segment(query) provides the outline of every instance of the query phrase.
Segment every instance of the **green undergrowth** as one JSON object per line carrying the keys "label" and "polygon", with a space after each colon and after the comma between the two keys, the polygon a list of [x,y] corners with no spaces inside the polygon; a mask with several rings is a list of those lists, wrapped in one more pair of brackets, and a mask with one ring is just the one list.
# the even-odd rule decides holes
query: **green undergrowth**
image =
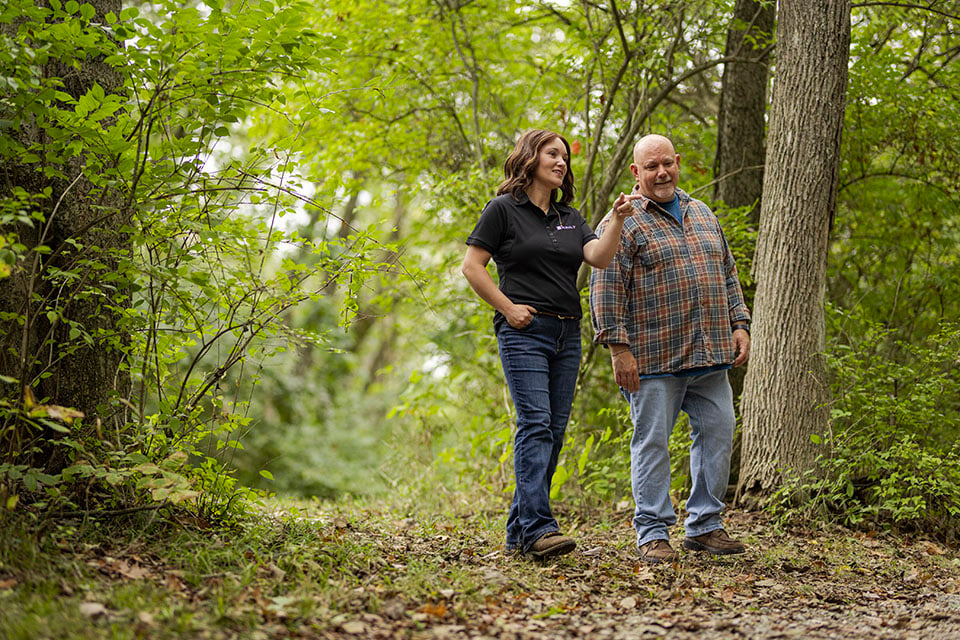
{"label": "green undergrowth", "polygon": [[0,628],[8,638],[230,637],[267,626],[271,635],[306,625],[316,631],[336,625],[358,608],[375,614],[395,598],[424,603],[425,611],[451,591],[482,601],[482,587],[473,572],[454,560],[496,552],[500,520],[478,510],[468,517],[448,509],[428,513],[350,499],[339,503],[279,502],[235,526],[221,529],[197,528],[195,522],[160,522],[141,517],[48,523],[40,532],[12,514],[0,515],[4,544],[0,551]]}

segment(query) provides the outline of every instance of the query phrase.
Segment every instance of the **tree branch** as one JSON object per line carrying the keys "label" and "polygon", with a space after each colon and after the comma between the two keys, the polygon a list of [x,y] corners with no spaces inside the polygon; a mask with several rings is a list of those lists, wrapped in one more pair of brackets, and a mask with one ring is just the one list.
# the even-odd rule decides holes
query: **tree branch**
{"label": "tree branch", "polygon": [[851,8],[858,8],[876,6],[882,6],[916,10],[928,11],[935,14],[952,19],[960,19],[960,15],[955,14],[951,14],[947,12],[934,9],[935,1],[929,5],[912,4],[908,3],[890,2],[877,1],[873,2],[854,3]]}

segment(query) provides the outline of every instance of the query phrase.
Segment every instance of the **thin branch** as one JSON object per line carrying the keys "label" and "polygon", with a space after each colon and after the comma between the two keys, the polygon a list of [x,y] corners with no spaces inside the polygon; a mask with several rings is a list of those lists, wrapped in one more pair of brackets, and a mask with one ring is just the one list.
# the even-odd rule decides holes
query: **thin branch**
{"label": "thin branch", "polygon": [[947,12],[938,10],[934,8],[935,2],[925,6],[926,5],[892,2],[886,2],[879,1],[875,2],[854,3],[851,8],[858,8],[876,6],[883,6],[915,10],[919,10],[926,11],[952,19],[960,19],[960,14],[951,14]]}

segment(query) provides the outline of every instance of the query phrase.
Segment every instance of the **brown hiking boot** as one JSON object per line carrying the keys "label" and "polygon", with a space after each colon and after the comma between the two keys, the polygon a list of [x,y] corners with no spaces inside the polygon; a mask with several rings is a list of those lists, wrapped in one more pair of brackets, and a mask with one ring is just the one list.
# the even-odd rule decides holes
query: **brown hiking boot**
{"label": "brown hiking boot", "polygon": [[680,558],[677,553],[671,546],[667,540],[662,539],[658,539],[646,543],[639,547],[640,556],[642,561],[652,564],[658,564],[662,562],[667,562],[671,563],[676,561]]}
{"label": "brown hiking boot", "polygon": [[686,537],[683,544],[684,548],[695,551],[707,551],[714,555],[726,555],[743,553],[746,547],[738,541],[730,537],[725,530],[721,528],[699,536],[691,537]]}
{"label": "brown hiking boot", "polygon": [[575,549],[576,545],[575,541],[557,531],[553,531],[545,534],[538,538],[529,549],[528,554],[536,558],[545,558],[567,554]]}

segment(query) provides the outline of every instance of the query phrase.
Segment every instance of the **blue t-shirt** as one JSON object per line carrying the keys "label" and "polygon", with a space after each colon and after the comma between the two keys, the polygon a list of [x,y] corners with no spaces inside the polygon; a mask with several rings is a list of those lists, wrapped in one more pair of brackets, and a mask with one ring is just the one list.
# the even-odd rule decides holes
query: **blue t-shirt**
{"label": "blue t-shirt", "polygon": [[671,202],[665,203],[653,201],[664,210],[674,217],[678,222],[682,224],[682,217],[679,197],[675,192],[674,198]]}

